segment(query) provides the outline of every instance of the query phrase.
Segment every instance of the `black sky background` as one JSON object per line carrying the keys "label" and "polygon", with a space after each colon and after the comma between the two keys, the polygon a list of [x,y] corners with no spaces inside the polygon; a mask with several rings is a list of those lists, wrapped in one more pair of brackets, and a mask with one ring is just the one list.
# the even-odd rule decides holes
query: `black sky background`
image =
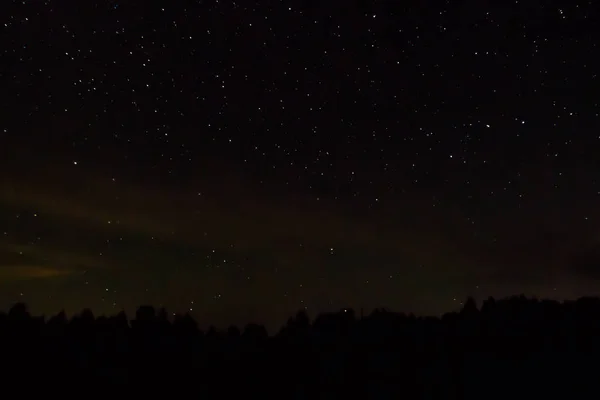
{"label": "black sky background", "polygon": [[0,299],[5,305],[24,300],[35,310],[51,314],[63,308],[72,313],[88,307],[101,314],[150,302],[175,312],[190,311],[205,324],[255,321],[277,326],[290,313],[305,307],[311,313],[348,306],[367,309],[378,306],[421,313],[439,313],[458,307],[467,294],[479,298],[523,293],[563,299],[597,292],[599,170],[597,5],[580,2],[403,2],[381,1],[320,2],[264,1],[247,2],[147,2],[133,1],[5,1],[0,6],[0,179]]}

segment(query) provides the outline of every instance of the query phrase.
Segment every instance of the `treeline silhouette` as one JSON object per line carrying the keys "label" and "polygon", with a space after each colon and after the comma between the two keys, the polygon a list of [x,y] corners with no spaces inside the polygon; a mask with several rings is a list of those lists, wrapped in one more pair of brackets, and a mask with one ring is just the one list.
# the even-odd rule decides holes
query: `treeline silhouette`
{"label": "treeline silhouette", "polygon": [[51,388],[68,381],[83,385],[89,390],[120,386],[135,388],[137,396],[167,389],[205,398],[257,395],[276,398],[534,398],[572,398],[597,392],[598,364],[600,360],[600,299],[587,297],[565,302],[531,299],[520,296],[501,300],[487,299],[479,310],[473,298],[468,298],[462,310],[437,317],[418,317],[379,309],[364,317],[357,317],[352,310],[320,314],[311,322],[303,311],[290,319],[277,334],[270,336],[262,325],[250,324],[242,329],[231,327],[226,331],[200,331],[193,318],[186,314],[169,319],[166,311],[147,306],[140,307],[131,322],[123,312],[111,317],[95,317],[89,309],[69,319],[64,312],[50,318],[30,316],[25,304],[16,304],[6,313],[0,314],[1,359],[4,382],[23,388]]}

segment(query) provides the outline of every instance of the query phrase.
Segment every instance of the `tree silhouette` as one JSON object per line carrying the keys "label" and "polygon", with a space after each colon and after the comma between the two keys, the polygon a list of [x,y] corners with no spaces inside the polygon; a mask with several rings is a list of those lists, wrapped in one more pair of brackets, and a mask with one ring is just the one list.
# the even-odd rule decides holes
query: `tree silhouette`
{"label": "tree silhouette", "polygon": [[90,310],[84,310],[69,320],[63,311],[47,320],[30,315],[25,304],[16,304],[6,313],[0,313],[0,333],[5,379],[14,384],[33,378],[41,385],[51,385],[66,375],[89,386],[109,383],[132,387],[149,396],[160,388],[195,388],[207,397],[248,395],[281,396],[280,387],[286,387],[288,396],[300,398],[325,397],[341,397],[482,398],[504,398],[516,392],[548,397],[574,385],[591,396],[598,393],[597,387],[586,383],[595,381],[597,369],[595,362],[600,355],[600,299],[588,297],[563,302],[515,296],[499,300],[487,298],[479,311],[473,298],[467,298],[461,310],[438,317],[419,317],[378,309],[358,320],[351,309],[317,315],[312,323],[304,310],[288,320],[279,333],[269,336],[264,326],[250,323],[242,330],[232,325],[225,332],[211,327],[205,336],[189,314],[175,315],[172,324],[165,309],[157,311],[151,306],[140,307],[130,325],[124,312],[111,316],[94,317]]}

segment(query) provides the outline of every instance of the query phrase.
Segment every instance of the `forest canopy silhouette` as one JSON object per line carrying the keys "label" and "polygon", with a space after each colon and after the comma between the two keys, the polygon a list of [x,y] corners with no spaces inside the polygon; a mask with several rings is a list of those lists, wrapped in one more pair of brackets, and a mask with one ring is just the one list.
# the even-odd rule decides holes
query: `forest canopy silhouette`
{"label": "forest canopy silhouette", "polygon": [[131,320],[122,312],[112,316],[96,316],[88,309],[70,318],[63,312],[48,318],[30,315],[24,303],[15,304],[7,313],[0,313],[0,335],[3,344],[2,361],[6,368],[5,379],[11,382],[29,381],[50,385],[65,377],[90,385],[133,385],[141,391],[173,386],[198,390],[209,397],[258,394],[262,396],[308,398],[319,396],[357,396],[375,398],[404,395],[413,398],[499,398],[517,393],[556,394],[558,390],[596,390],[592,384],[600,350],[600,299],[588,297],[562,302],[517,296],[499,300],[488,298],[479,309],[472,298],[467,299],[460,311],[447,313],[440,317],[423,317],[377,309],[367,316],[358,316],[352,309],[343,309],[336,313],[324,313],[311,320],[304,311],[297,312],[275,335],[269,335],[263,326],[251,323],[242,328],[232,326],[225,330],[209,329],[203,332],[189,314],[171,316],[164,310],[142,305]]}

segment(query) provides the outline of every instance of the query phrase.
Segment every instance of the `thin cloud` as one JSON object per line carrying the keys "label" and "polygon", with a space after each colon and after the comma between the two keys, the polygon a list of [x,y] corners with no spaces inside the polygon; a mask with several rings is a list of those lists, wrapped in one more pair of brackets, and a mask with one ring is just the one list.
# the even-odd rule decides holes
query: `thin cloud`
{"label": "thin cloud", "polygon": [[[65,224],[72,222],[79,222],[87,227],[109,232],[120,232],[138,235],[159,237],[162,241],[171,239],[179,242],[213,244],[217,247],[229,242],[239,249],[253,250],[262,249],[276,252],[279,246],[294,248],[300,244],[306,247],[325,248],[346,246],[367,248],[373,251],[400,250],[407,252],[419,252],[435,244],[436,248],[445,243],[448,251],[456,247],[442,233],[435,230],[390,224],[386,227],[375,226],[370,219],[349,217],[333,209],[329,212],[317,214],[299,204],[295,207],[263,201],[260,197],[249,194],[240,195],[239,200],[234,202],[222,202],[216,198],[194,197],[192,192],[174,191],[164,194],[137,187],[115,183],[112,193],[121,193],[117,202],[106,194],[107,188],[100,184],[89,185],[95,189],[86,194],[67,194],[48,187],[44,190],[34,190],[33,186],[18,182],[0,194],[0,200],[7,204],[25,206],[64,220]],[[376,219],[383,220],[380,214]]]}
{"label": "thin cloud", "polygon": [[80,271],[56,268],[40,265],[0,265],[0,281],[4,282],[20,280],[39,279],[44,279],[60,277],[78,274],[80,274]]}
{"label": "thin cloud", "polygon": [[104,268],[108,265],[101,261],[96,257],[89,255],[79,253],[74,250],[70,251],[59,249],[46,245],[25,245],[0,243],[0,251],[5,254],[22,255],[28,259],[32,259],[41,264],[45,264],[60,265],[70,269],[95,269]]}

